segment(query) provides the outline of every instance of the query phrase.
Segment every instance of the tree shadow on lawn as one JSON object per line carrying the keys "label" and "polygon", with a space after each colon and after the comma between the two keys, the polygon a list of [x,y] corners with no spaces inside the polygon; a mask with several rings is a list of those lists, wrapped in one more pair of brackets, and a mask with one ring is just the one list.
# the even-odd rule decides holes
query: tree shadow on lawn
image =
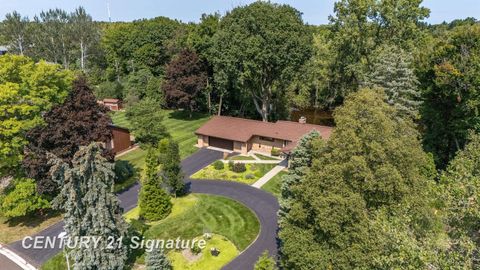
{"label": "tree shadow on lawn", "polygon": [[42,213],[37,213],[25,216],[12,218],[8,220],[5,221],[5,225],[6,224],[10,227],[22,226],[29,227],[35,227],[39,226],[45,221],[51,218],[57,217],[61,214],[60,212],[51,210],[52,211],[46,211],[45,213],[41,214]]}

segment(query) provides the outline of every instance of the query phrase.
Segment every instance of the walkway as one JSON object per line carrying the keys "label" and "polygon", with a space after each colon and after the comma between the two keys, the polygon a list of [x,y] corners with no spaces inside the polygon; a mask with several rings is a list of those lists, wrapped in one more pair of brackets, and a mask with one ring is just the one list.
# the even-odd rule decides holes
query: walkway
{"label": "walkway", "polygon": [[[185,180],[190,192],[195,193],[201,193],[224,196],[233,199],[242,203],[253,211],[258,217],[260,224],[260,232],[256,240],[244,251],[227,265],[222,270],[251,270],[260,255],[267,249],[271,255],[275,256],[277,253],[276,234],[277,230],[277,213],[279,206],[276,198],[272,195],[262,190],[243,184],[230,181],[207,180],[199,181],[192,181],[187,177]],[[222,158],[223,153],[217,151],[206,149],[201,149],[181,162],[186,176],[191,175],[214,161]],[[33,265],[38,267],[59,252],[61,250],[55,249],[23,249],[20,240],[8,246],[9,248],[30,261]],[[139,184],[138,183],[118,195],[121,207],[127,211],[135,207],[138,199]],[[45,236],[58,236],[63,230],[63,222],[59,222],[36,235]]]}
{"label": "walkway", "polygon": [[288,162],[287,160],[283,160],[276,166],[253,184],[251,185],[254,187],[259,189],[276,175],[287,167]]}

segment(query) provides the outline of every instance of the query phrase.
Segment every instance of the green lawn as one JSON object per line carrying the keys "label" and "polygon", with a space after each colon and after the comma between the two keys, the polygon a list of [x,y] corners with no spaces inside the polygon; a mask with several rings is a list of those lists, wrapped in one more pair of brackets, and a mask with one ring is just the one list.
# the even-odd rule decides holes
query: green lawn
{"label": "green lawn", "polygon": [[276,158],[260,154],[256,153],[255,152],[255,156],[256,156],[261,160],[278,160],[280,159]]}
{"label": "green lawn", "polygon": [[[237,256],[239,252],[233,243],[226,238],[222,236],[218,235],[212,235],[211,239],[207,240],[207,244],[205,248],[201,251],[201,257],[194,261],[189,261],[183,256],[181,251],[172,250],[168,253],[168,257],[172,265],[174,270],[196,270],[200,269],[205,270],[219,270],[225,265]],[[218,256],[213,256],[210,251],[211,248],[215,248],[221,252]]]}
{"label": "green lawn", "polygon": [[274,195],[278,198],[279,198],[281,194],[281,190],[282,180],[283,176],[287,174],[287,172],[286,171],[282,171],[279,173],[271,179],[264,185],[263,184],[262,189],[273,194]]}
{"label": "green lawn", "polygon": [[237,173],[230,170],[228,164],[225,164],[224,169],[219,170],[215,169],[213,165],[210,165],[197,172],[190,177],[193,179],[208,179],[229,180],[243,183],[248,184],[252,184],[258,180],[268,172],[276,166],[276,164],[246,164],[246,171],[241,173]]}
{"label": "green lawn", "polygon": [[[197,139],[193,132],[209,119],[209,116],[204,114],[196,113],[190,119],[188,112],[180,111],[165,110],[164,124],[173,139],[179,144],[180,154],[182,159],[187,157],[197,150],[195,146]],[[114,124],[122,127],[131,128],[130,124],[124,112],[120,111],[121,112],[115,112],[111,114],[112,120]],[[144,153],[136,155],[137,160],[139,155],[144,156]],[[130,153],[125,156],[128,156],[132,153]]]}
{"label": "green lawn", "polygon": [[237,156],[230,157],[229,160],[255,160],[255,158],[251,156],[235,155]]}
{"label": "green lawn", "polygon": [[[41,266],[40,270],[60,270],[67,269],[66,259],[64,253],[62,252],[60,252],[53,257],[51,258],[47,261]],[[73,263],[71,259],[69,259],[71,269],[73,269]]]}
{"label": "green lawn", "polygon": [[[173,209],[172,214],[165,219],[152,225],[145,233],[146,238],[155,239],[166,239],[179,237],[183,239],[192,239],[202,235],[207,232],[224,236],[228,239],[236,246],[238,250],[243,250],[255,239],[259,232],[259,224],[258,220],[253,212],[243,205],[233,200],[219,196],[197,194],[193,194],[182,198],[177,199],[174,203],[174,208],[176,204],[177,210]],[[196,202],[192,204],[192,199]]]}

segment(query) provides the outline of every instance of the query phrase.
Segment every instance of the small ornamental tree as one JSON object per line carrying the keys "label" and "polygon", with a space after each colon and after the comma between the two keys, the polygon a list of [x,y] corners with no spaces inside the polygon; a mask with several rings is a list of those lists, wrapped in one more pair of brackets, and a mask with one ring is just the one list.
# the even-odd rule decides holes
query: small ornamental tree
{"label": "small ornamental tree", "polygon": [[172,206],[170,199],[170,197],[164,189],[159,174],[159,161],[156,155],[156,150],[150,147],[147,152],[144,174],[142,181],[142,185],[139,196],[140,217],[150,221],[155,221],[163,219],[170,214]]}
{"label": "small ornamental tree", "polygon": [[[57,190],[57,185],[48,174],[50,166],[47,161],[46,153],[49,152],[61,159],[65,162],[70,163],[75,154],[81,146],[86,146],[93,142],[106,142],[113,136],[108,126],[112,122],[107,113],[108,109],[104,106],[97,103],[95,98],[84,77],[79,77],[74,83],[72,90],[63,104],[55,107],[44,115],[45,125],[34,128],[27,133],[28,144],[25,149],[25,157],[23,161],[23,166],[28,177],[35,179],[37,183],[37,189],[40,194],[55,194]],[[109,161],[113,161],[113,155],[110,151],[102,150],[104,155]]]}
{"label": "small ornamental tree", "polygon": [[178,144],[174,140],[170,139],[162,139],[159,144],[158,149],[160,155],[159,160],[161,168],[161,175],[163,178],[163,182],[167,187],[171,195],[176,196],[180,196],[185,192],[184,175],[182,171],[179,151]]}
{"label": "small ornamental tree", "polygon": [[168,136],[167,130],[163,124],[164,114],[160,107],[160,104],[156,101],[150,98],[146,98],[127,108],[126,115],[132,126],[132,131],[136,141],[145,145],[157,145],[160,140]]}
{"label": "small ornamental tree", "polygon": [[120,270],[124,269],[127,258],[127,247],[121,243],[127,235],[128,224],[124,221],[117,196],[112,192],[115,177],[113,165],[102,156],[103,150],[99,144],[93,143],[88,146],[82,147],[74,156],[70,165],[61,159],[49,154],[49,162],[52,166],[51,170],[52,178],[59,182],[61,191],[52,203],[53,207],[65,211],[64,220],[65,224],[64,228],[69,237],[73,238],[86,236],[91,237],[102,237],[97,248],[87,248],[81,245],[69,250],[75,265],[74,269],[105,269]]}
{"label": "small ornamental tree", "polygon": [[169,270],[173,269],[168,259],[165,255],[163,251],[163,250],[155,248],[150,251],[146,253],[146,270]]}
{"label": "small ornamental tree", "polygon": [[268,251],[264,251],[262,254],[261,258],[260,256],[254,267],[254,270],[274,270],[278,269],[276,266],[276,264],[274,258],[270,257]]}
{"label": "small ornamental tree", "polygon": [[191,114],[197,107],[197,99],[202,90],[204,90],[206,86],[207,78],[206,68],[195,52],[186,49],[183,50],[167,65],[166,70],[165,80],[163,84],[163,88],[165,92],[167,106],[171,108],[181,108],[189,110]]}

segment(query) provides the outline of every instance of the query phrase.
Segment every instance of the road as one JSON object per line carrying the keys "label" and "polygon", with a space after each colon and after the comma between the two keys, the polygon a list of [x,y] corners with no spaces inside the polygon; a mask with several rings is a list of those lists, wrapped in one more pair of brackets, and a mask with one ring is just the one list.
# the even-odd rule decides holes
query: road
{"label": "road", "polygon": [[[253,269],[254,264],[263,251],[268,250],[272,256],[277,254],[276,234],[277,232],[277,213],[279,206],[276,198],[272,195],[264,191],[247,185],[229,181],[211,180],[197,180],[193,181],[186,177],[186,183],[190,193],[200,193],[224,196],[235,200],[242,203],[253,211],[257,216],[260,222],[261,227],[260,232],[256,240],[236,258],[223,268],[225,270],[240,270]],[[182,161],[182,168],[186,176],[189,176],[218,159],[222,158],[223,153],[217,151],[206,149],[202,149]],[[59,249],[24,249],[20,240],[9,245],[9,248],[14,251],[35,266],[39,266],[59,252]],[[122,208],[127,211],[135,207],[138,199],[139,185],[138,183],[118,195],[120,202]],[[63,221],[48,228],[36,235],[55,237],[63,231]]]}

